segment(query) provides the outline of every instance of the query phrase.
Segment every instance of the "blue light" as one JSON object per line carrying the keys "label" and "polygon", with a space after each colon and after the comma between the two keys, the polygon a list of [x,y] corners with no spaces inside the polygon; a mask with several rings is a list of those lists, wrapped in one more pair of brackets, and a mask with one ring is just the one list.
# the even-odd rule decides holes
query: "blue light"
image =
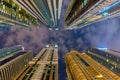
{"label": "blue light", "polygon": [[99,50],[107,50],[108,49],[106,45],[104,44],[100,44],[98,47]]}
{"label": "blue light", "polygon": [[106,12],[102,14],[105,16],[110,15],[108,14],[110,13]]}
{"label": "blue light", "polygon": [[99,10],[99,13],[103,13],[109,10],[109,7],[106,7],[101,10]]}
{"label": "blue light", "polygon": [[100,10],[99,11],[100,15],[102,13],[109,12],[110,10],[111,9],[118,5],[119,5],[120,2],[116,0],[114,3],[106,7],[105,7]]}
{"label": "blue light", "polygon": [[97,48],[100,50],[107,50],[107,48]]}
{"label": "blue light", "polygon": [[56,49],[58,46],[59,45],[55,45]]}

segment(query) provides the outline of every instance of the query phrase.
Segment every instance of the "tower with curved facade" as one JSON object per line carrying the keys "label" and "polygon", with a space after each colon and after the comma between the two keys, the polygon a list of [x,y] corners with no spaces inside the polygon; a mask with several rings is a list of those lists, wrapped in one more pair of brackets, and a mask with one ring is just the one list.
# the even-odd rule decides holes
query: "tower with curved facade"
{"label": "tower with curved facade", "polygon": [[120,77],[115,74],[100,64],[93,59],[85,53],[80,53],[76,51],[72,51],[68,53],[65,58],[66,67],[67,77],[68,75],[68,80],[120,80]]}

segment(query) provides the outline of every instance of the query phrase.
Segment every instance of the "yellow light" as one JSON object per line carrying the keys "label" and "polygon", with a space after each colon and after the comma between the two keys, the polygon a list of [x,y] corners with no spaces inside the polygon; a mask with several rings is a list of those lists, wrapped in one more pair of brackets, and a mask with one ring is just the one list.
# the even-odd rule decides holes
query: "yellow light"
{"label": "yellow light", "polygon": [[107,59],[107,62],[109,62],[109,59]]}
{"label": "yellow light", "polygon": [[78,19],[80,20],[76,21],[77,24],[82,22],[82,19]]}
{"label": "yellow light", "polygon": [[3,9],[5,10],[5,5],[3,5]]}
{"label": "yellow light", "polygon": [[104,76],[101,74],[99,75],[98,75],[95,77],[101,78]]}
{"label": "yellow light", "polygon": [[21,11],[21,7],[19,7],[19,11]]}
{"label": "yellow light", "polygon": [[102,18],[102,16],[100,15],[98,15],[93,17],[89,19],[88,20],[88,21],[92,21]]}

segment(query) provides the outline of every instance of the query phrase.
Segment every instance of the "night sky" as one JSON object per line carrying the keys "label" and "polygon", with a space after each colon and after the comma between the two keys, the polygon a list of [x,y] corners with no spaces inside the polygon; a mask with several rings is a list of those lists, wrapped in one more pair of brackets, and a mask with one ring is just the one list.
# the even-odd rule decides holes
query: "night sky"
{"label": "night sky", "polygon": [[69,0],[64,0],[62,10],[60,23],[59,28],[61,28],[57,31],[50,31],[48,28],[41,24],[40,27],[41,28],[34,28],[34,27],[30,29],[23,28],[19,26],[13,26],[11,30],[7,32],[3,31],[0,32],[0,48],[12,46],[17,45],[23,45],[28,51],[29,49],[34,51],[34,54],[37,54],[38,51],[42,49],[45,45],[50,44],[58,44],[59,52],[59,80],[67,80],[65,69],[64,58],[66,53],[70,51],[71,50],[77,50],[81,52],[85,51],[90,47],[107,47],[107,48],[115,50],[120,51],[120,17],[117,17],[113,18],[98,22],[82,28],[80,29],[68,30],[64,29],[64,16],[68,3],[69,5]]}

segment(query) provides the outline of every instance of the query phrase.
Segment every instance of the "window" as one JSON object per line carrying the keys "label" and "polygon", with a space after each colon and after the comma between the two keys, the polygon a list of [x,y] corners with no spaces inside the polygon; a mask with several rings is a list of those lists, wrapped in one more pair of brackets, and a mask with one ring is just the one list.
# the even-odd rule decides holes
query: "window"
{"label": "window", "polygon": [[81,10],[84,6],[84,5],[82,2],[81,6]]}
{"label": "window", "polygon": [[3,10],[5,10],[5,5],[3,5]]}
{"label": "window", "polygon": [[77,11],[75,11],[75,15],[77,15]]}
{"label": "window", "polygon": [[88,0],[84,0],[84,4],[85,6],[88,2]]}
{"label": "window", "polygon": [[6,1],[9,3],[9,0]]}

